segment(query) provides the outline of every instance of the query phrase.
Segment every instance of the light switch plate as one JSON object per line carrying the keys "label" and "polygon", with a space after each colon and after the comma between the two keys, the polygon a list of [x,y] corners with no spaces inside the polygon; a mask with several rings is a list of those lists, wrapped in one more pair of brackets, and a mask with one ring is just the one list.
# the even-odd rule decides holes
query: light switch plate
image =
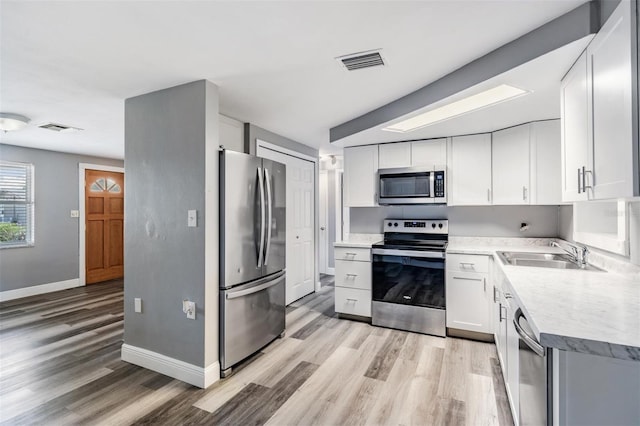
{"label": "light switch plate", "polygon": [[196,318],[196,303],[192,301],[187,301],[185,305],[186,309],[187,318],[190,319],[195,320]]}
{"label": "light switch plate", "polygon": [[134,311],[137,313],[142,313],[142,302],[141,298],[134,298]]}
{"label": "light switch plate", "polygon": [[197,210],[188,210],[188,227],[197,227]]}
{"label": "light switch plate", "polygon": [[70,217],[73,218],[78,218],[79,216],[79,211],[77,210],[71,210],[70,213]]}

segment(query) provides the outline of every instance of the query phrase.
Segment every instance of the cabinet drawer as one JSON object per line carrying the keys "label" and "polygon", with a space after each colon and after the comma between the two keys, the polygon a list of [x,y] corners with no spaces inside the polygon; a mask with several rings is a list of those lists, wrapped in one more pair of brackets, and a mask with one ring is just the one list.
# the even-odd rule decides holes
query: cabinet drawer
{"label": "cabinet drawer", "polygon": [[370,262],[356,262],[341,260],[335,260],[335,286],[340,287],[359,288],[371,291],[371,270],[372,266]]}
{"label": "cabinet drawer", "polygon": [[339,247],[338,247],[335,247],[334,252],[335,260],[356,261],[371,262],[371,250],[368,248]]}
{"label": "cabinet drawer", "polygon": [[489,256],[483,255],[474,255],[452,254],[447,254],[446,260],[447,264],[447,270],[467,272],[475,272],[486,273],[489,269]]}
{"label": "cabinet drawer", "polygon": [[335,287],[335,312],[342,313],[367,317],[371,317],[371,291],[359,289],[351,288]]}

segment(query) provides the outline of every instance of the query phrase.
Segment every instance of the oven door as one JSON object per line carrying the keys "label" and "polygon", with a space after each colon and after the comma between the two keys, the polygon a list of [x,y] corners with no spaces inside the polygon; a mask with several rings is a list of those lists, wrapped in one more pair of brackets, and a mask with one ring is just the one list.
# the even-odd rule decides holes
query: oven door
{"label": "oven door", "polygon": [[398,169],[383,169],[379,170],[379,193],[378,202],[383,205],[388,204],[417,204],[434,203],[434,175],[432,170],[428,170],[421,168],[400,168]]}
{"label": "oven door", "polygon": [[373,301],[404,305],[418,306],[445,310],[445,261],[443,252],[419,251],[380,249],[373,249],[372,297]]}

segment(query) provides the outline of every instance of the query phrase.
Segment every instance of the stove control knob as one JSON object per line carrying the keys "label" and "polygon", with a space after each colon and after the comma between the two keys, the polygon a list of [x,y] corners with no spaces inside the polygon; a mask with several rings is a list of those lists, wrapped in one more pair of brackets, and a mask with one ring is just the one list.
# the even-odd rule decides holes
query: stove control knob
{"label": "stove control knob", "polygon": [[432,223],[432,228],[435,228],[436,226],[436,224],[434,223]]}
{"label": "stove control knob", "polygon": [[398,225],[398,224],[396,221],[394,224],[394,227],[397,227]]}
{"label": "stove control knob", "polygon": [[441,230],[443,228],[443,224],[441,223],[439,223],[438,226]]}
{"label": "stove control knob", "polygon": [[392,227],[393,225],[390,221],[388,224],[389,227]]}

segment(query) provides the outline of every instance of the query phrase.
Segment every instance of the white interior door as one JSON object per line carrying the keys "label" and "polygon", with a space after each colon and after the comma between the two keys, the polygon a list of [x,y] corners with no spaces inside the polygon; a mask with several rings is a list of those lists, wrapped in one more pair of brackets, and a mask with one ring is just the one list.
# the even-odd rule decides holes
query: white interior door
{"label": "white interior door", "polygon": [[328,183],[328,174],[326,170],[319,172],[319,228],[319,272],[325,274],[327,273],[328,259]]}
{"label": "white interior door", "polygon": [[287,305],[300,298],[314,291],[315,237],[314,232],[315,196],[314,192],[315,178],[315,163],[259,146],[257,151],[258,156],[285,164],[287,168],[286,173],[287,196],[286,207],[286,292],[285,297]]}

